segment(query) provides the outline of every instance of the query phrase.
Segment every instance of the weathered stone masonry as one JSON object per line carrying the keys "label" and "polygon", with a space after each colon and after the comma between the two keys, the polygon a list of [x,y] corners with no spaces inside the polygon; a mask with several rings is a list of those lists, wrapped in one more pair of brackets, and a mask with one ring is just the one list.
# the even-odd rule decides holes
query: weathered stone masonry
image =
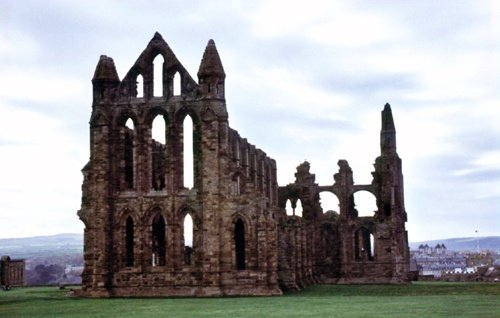
{"label": "weathered stone masonry", "polygon": [[[351,170],[346,161],[339,161],[339,170],[332,185],[320,186],[315,183],[307,162],[298,167],[295,183],[278,188],[276,162],[229,127],[225,96],[225,73],[213,40],[208,41],[198,72],[198,83],[193,80],[160,35],[156,34],[123,79],[119,79],[112,58],[101,56],[93,78],[93,99],[90,123],[90,160],[83,169],[82,204],[78,214],[85,225],[83,287],[79,294],[95,297],[124,296],[207,296],[230,295],[280,295],[283,290],[298,289],[313,283],[400,283],[408,281],[408,247],[406,235],[401,162],[396,152],[395,130],[390,108],[387,104],[382,114],[381,155],[376,160],[372,185],[353,185]],[[183,128],[188,115],[193,123],[193,187],[184,178],[184,144]],[[378,209],[373,217],[358,217],[352,195],[359,190],[369,191],[376,196]],[[340,213],[323,213],[319,200],[320,191],[330,191],[339,198]],[[152,121],[159,116],[165,121],[165,143],[152,139]],[[300,199],[304,210],[302,217],[287,215],[284,208],[288,199],[295,205]],[[184,221],[188,214],[193,219],[193,237],[192,248],[184,240]],[[159,55],[163,56],[162,78],[154,78],[153,61]],[[155,97],[154,82],[161,81],[162,93]],[[176,95],[176,85],[180,85],[180,92]],[[125,125],[130,119],[134,125]],[[368,246],[374,243],[374,252]]]}

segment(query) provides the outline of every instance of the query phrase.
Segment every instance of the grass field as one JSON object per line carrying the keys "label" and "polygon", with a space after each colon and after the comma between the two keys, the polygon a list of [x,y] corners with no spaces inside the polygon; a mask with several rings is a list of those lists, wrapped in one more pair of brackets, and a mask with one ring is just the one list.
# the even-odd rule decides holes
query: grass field
{"label": "grass field", "polygon": [[292,293],[279,297],[190,298],[164,299],[86,299],[65,296],[68,290],[60,290],[56,287],[17,288],[7,292],[0,291],[0,318],[13,317],[230,317],[234,318],[245,317],[500,317],[500,283],[451,283],[421,282],[405,286],[369,285],[348,286],[344,285],[324,285],[314,286],[297,293]]}

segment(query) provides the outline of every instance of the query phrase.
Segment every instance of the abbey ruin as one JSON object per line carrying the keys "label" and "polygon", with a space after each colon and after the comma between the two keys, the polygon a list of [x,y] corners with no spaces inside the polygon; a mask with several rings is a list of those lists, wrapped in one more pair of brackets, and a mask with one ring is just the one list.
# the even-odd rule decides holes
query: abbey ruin
{"label": "abbey ruin", "polygon": [[[80,295],[95,297],[126,296],[210,296],[233,295],[279,295],[288,290],[298,290],[311,284],[408,283],[409,259],[401,161],[396,150],[396,133],[390,106],[386,104],[382,112],[380,139],[381,154],[375,160],[372,183],[363,185],[354,184],[352,171],[347,161],[340,160],[332,184],[318,185],[307,161],[299,165],[295,174],[295,182],[284,186],[277,186],[277,163],[229,126],[225,95],[225,73],[214,42],[208,42],[199,67],[197,82],[189,75],[160,34],[156,33],[125,77],[120,80],[111,57],[101,56],[92,79],[93,99],[90,123],[90,159],[83,169],[82,202],[78,215],[84,224],[84,267]],[[361,217],[356,209],[354,193],[366,190],[375,196],[377,208],[373,216]],[[339,212],[323,211],[318,194],[325,191],[333,193],[339,200]],[[164,140],[152,139],[152,125],[157,117],[164,123]],[[153,62],[159,56],[163,61],[160,75],[155,76]],[[294,209],[302,205],[302,215],[288,215],[285,208],[288,204]],[[192,219],[192,239],[186,236],[185,219]],[[193,151],[193,164],[186,168],[185,153]],[[183,149],[188,135],[192,138],[192,149]],[[187,134],[184,128],[187,122],[192,123],[192,134]],[[184,172],[192,168],[192,181]],[[155,92],[154,86],[160,84],[160,93]]]}

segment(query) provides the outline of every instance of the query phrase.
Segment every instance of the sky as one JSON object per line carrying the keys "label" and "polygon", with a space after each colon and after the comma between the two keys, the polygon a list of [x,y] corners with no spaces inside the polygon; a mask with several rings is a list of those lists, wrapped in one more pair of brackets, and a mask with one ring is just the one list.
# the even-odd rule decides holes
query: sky
{"label": "sky", "polygon": [[76,214],[80,206],[82,177],[81,170],[89,159],[89,125],[92,96],[91,79],[100,55],[113,57],[120,79],[124,76],[157,31],[162,35],[183,65],[195,79],[204,49],[209,39],[214,39],[226,73],[226,96],[230,126],[277,161],[279,186],[293,182],[297,165],[307,159],[319,185],[332,185],[338,159],[346,159],[353,168],[355,184],[370,184],[374,160],[379,154],[380,113],[385,103],[391,104],[397,131],[398,152],[403,161],[409,241],[462,237],[500,235],[500,2],[480,0],[306,1],[46,1],[0,0],[0,238],[83,232],[83,225]]}

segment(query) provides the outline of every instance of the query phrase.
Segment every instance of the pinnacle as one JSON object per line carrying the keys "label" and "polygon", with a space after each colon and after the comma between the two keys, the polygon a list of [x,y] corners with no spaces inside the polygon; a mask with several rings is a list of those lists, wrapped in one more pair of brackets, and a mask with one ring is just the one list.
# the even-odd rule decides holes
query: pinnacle
{"label": "pinnacle", "polygon": [[154,40],[163,40],[163,39],[160,33],[159,32],[155,32],[153,39]]}
{"label": "pinnacle", "polygon": [[105,55],[101,55],[94,74],[93,79],[94,80],[108,80],[119,81],[119,79],[115,66],[114,62],[112,58]]}
{"label": "pinnacle", "polygon": [[386,103],[382,112],[382,130],[395,130],[395,127],[391,109],[389,103]]}
{"label": "pinnacle", "polygon": [[198,73],[198,77],[217,76],[225,78],[225,74],[220,57],[216,48],[215,43],[211,38],[207,44],[205,51],[202,58]]}

